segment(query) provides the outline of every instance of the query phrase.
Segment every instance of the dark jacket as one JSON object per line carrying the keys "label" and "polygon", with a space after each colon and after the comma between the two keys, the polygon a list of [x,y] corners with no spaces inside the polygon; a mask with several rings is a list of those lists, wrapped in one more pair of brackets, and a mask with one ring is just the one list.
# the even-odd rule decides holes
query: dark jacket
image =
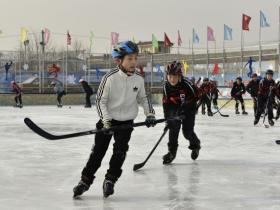
{"label": "dark jacket", "polygon": [[86,93],[92,95],[93,93],[93,89],[89,86],[88,82],[84,81],[82,81],[81,84],[85,92]]}
{"label": "dark jacket", "polygon": [[244,85],[242,82],[239,86],[236,81],[235,83],[234,81],[233,86],[231,90],[231,96],[234,97],[238,97],[236,96],[244,94],[246,90]]}
{"label": "dark jacket", "polygon": [[192,111],[196,110],[196,103],[198,99],[198,96],[199,92],[196,86],[190,81],[184,78],[182,78],[182,79],[176,86],[172,86],[167,80],[164,84],[163,91],[163,102],[164,116],[167,117],[171,117],[170,114],[171,112],[174,113],[174,110],[177,111],[178,115],[182,113],[180,112],[185,112]]}

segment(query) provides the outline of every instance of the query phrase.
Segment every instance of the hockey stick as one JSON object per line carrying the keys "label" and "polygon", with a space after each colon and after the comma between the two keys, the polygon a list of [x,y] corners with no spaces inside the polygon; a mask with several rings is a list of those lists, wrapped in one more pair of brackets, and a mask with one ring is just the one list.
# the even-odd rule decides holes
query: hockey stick
{"label": "hockey stick", "polygon": [[[96,129],[85,131],[74,133],[59,135],[54,135],[44,130],[34,123],[31,119],[27,118],[25,118],[24,121],[27,126],[34,132],[41,136],[41,137],[45,138],[49,140],[58,140],[76,137],[88,135],[95,134],[99,132],[103,132],[114,131],[116,130],[129,128],[143,126],[147,124],[144,122],[135,123],[131,125],[124,125],[114,126],[109,129],[103,129],[105,128],[100,129]],[[172,118],[168,119],[160,119],[156,120],[156,123],[161,123],[170,120],[175,120],[178,118]]]}
{"label": "hockey stick", "polygon": [[[224,114],[223,115],[220,111],[221,108],[219,109],[214,113],[213,114],[213,115],[217,113],[217,112],[223,117],[229,117],[229,115]],[[212,101],[210,96],[207,94],[206,95],[210,101]]]}
{"label": "hockey stick", "polygon": [[149,159],[159,144],[160,143],[167,132],[168,130],[168,129],[167,125],[164,129],[164,131],[160,138],[155,145],[151,151],[146,159],[142,163],[136,164],[135,165],[134,164],[133,171],[135,171],[143,167]]}

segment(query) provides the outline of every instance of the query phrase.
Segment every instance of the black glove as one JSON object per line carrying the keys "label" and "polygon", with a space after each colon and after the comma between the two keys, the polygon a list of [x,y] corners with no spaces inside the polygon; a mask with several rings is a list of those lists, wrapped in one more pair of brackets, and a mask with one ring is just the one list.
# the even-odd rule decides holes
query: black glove
{"label": "black glove", "polygon": [[156,124],[156,120],[155,116],[151,115],[149,116],[147,116],[145,122],[146,126],[149,128],[150,127],[154,127]]}

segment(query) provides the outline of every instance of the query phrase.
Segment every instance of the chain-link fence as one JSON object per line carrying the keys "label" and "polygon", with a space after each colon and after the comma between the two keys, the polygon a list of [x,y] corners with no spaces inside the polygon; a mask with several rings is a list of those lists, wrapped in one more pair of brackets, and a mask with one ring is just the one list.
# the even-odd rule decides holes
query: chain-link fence
{"label": "chain-link fence", "polygon": [[[71,51],[51,52],[29,52],[25,50],[19,51],[4,51],[0,52],[0,93],[11,93],[10,81],[14,80],[19,83],[25,93],[49,93],[53,91],[49,85],[53,80],[57,80],[63,83],[66,92],[71,93],[78,93],[83,92],[78,82],[82,78],[87,80],[96,90],[103,75],[116,65],[109,54],[90,54],[85,51]],[[240,75],[246,80],[250,80],[246,73],[250,70],[243,67],[251,56],[254,59],[253,68],[261,73],[268,68],[277,70],[279,75],[278,65],[279,57],[278,52],[273,44],[271,47],[263,47],[261,54],[261,66],[259,62],[260,58],[260,52],[253,47],[248,49],[245,48],[243,52],[231,50],[232,51],[218,50],[209,50],[208,52],[195,50],[190,54],[140,54],[138,57],[138,69],[145,79],[145,83],[148,91],[153,92],[161,91],[162,84],[165,77],[164,73],[166,64],[171,61],[178,60],[186,62],[185,76],[189,77],[194,76],[195,78],[202,77],[213,77],[217,82],[219,86],[230,86],[235,78]],[[10,69],[6,66],[12,62]],[[214,72],[215,65],[218,71]]]}

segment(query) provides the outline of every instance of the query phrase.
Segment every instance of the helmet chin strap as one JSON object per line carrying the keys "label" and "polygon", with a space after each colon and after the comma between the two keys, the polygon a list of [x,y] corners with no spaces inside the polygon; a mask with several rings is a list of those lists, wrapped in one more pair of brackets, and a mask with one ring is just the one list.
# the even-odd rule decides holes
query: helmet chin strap
{"label": "helmet chin strap", "polygon": [[119,66],[119,67],[123,72],[129,76],[132,76],[135,72],[135,68],[133,72],[128,71],[122,66],[122,62]]}

